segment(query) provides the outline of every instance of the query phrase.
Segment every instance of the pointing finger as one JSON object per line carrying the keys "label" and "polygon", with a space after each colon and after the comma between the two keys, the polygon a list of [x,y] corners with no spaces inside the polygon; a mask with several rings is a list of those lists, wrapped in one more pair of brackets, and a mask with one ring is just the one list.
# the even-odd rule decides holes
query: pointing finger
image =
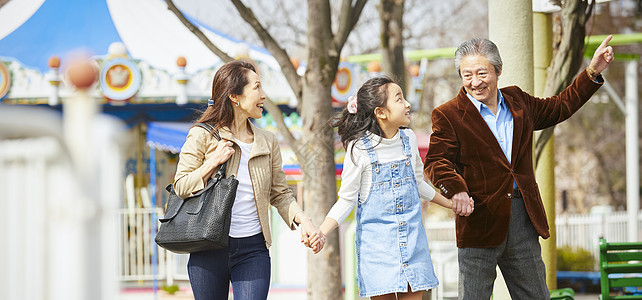
{"label": "pointing finger", "polygon": [[604,41],[603,41],[599,47],[600,48],[606,48],[608,44],[612,38],[614,36],[610,35],[606,37]]}

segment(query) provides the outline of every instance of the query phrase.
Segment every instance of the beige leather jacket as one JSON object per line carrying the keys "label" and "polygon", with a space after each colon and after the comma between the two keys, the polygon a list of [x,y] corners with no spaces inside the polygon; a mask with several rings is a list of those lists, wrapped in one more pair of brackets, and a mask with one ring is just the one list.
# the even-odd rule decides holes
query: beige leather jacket
{"label": "beige leather jacket", "polygon": [[[268,249],[271,244],[271,237],[269,223],[269,204],[273,205],[291,230],[295,229],[294,216],[302,211],[295,199],[291,190],[286,183],[285,174],[282,168],[282,159],[279,144],[275,135],[267,131],[257,128],[248,121],[254,134],[254,140],[248,164],[260,224]],[[211,134],[201,127],[195,126],[190,129],[186,141],[181,150],[175,176],[174,187],[178,196],[184,199],[204,188],[201,169],[203,162],[214,153],[217,141]],[[228,161],[226,177],[237,174],[241,155],[241,149],[234,141],[234,137],[227,127],[219,129],[220,138],[232,141],[235,152]]]}

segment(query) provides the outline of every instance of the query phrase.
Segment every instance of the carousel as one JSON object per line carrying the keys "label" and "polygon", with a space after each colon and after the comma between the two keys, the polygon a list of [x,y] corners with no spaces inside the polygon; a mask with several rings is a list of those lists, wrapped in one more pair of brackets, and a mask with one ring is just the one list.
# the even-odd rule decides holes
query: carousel
{"label": "carousel", "polygon": [[[123,195],[112,200],[120,207],[118,224],[120,251],[118,264],[119,282],[146,282],[164,280],[169,284],[176,280],[187,280],[185,255],[174,255],[156,247],[149,235],[157,228],[151,225],[156,215],[162,215],[168,195],[163,188],[173,181],[178,155],[192,122],[205,107],[211,92],[211,79],[222,62],[168,10],[164,0],[111,0],[97,1],[75,0],[23,0],[8,2],[0,8],[0,19],[4,25],[0,27],[0,107],[37,107],[62,114],[66,102],[74,96],[75,90],[66,73],[67,68],[78,58],[89,59],[97,69],[97,81],[86,90],[96,102],[100,114],[116,117],[127,129],[122,139],[130,141],[124,153],[123,180]],[[237,40],[186,15],[211,41],[233,58],[253,60],[258,67],[266,94],[283,112],[285,124],[298,135],[302,122],[296,110],[296,100],[276,61],[266,49]],[[332,92],[333,103],[337,108],[342,107],[349,96],[356,93],[356,87],[369,73],[359,64],[341,62]],[[305,262],[305,251],[296,246],[297,237],[274,222],[275,239],[281,239],[272,250],[275,267],[281,258],[286,261],[293,256],[300,256],[299,262]],[[282,143],[283,165],[288,182],[295,191],[302,177],[295,155],[286,143]],[[305,284],[305,278],[287,273],[287,268],[276,267],[273,276],[275,284]],[[258,126],[277,133],[276,124],[268,113],[253,122]],[[337,153],[336,175],[341,175],[343,151]]]}

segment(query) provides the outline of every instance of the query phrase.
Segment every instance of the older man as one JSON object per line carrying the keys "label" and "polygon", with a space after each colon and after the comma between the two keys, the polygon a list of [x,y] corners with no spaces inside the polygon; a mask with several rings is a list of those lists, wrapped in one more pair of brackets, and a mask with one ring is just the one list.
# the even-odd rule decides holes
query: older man
{"label": "older man", "polygon": [[[432,114],[433,132],[425,162],[425,173],[444,195],[453,200],[453,210],[456,214],[456,230],[459,264],[459,299],[490,299],[498,265],[513,299],[549,299],[538,236],[545,238],[550,236],[544,209],[535,180],[532,159],[532,131],[550,127],[567,119],[583,105],[599,88],[603,80],[600,74],[613,60],[613,49],[608,45],[609,35],[596,51],[588,67],[579,74],[572,84],[558,95],[545,99],[533,97],[516,86],[498,89],[497,82],[502,70],[502,62],[496,45],[487,39],[472,39],[461,44],[456,50],[455,64],[464,86],[455,98],[436,108]],[[475,200],[474,211],[466,204],[470,196]]]}

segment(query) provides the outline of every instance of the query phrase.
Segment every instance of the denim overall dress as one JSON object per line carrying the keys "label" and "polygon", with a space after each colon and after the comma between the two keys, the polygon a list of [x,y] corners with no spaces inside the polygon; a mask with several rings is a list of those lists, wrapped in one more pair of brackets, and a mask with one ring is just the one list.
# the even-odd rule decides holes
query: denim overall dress
{"label": "denim overall dress", "polygon": [[369,138],[364,136],[362,140],[367,149],[372,168],[372,183],[367,199],[358,201],[357,214],[356,248],[357,256],[359,296],[367,297],[399,292],[409,292],[407,288],[409,284],[412,291],[429,290],[438,285],[431,260],[425,231],[422,222],[420,197],[411,160],[412,154],[408,137],[400,130],[405,159],[379,164],[375,151]]}

